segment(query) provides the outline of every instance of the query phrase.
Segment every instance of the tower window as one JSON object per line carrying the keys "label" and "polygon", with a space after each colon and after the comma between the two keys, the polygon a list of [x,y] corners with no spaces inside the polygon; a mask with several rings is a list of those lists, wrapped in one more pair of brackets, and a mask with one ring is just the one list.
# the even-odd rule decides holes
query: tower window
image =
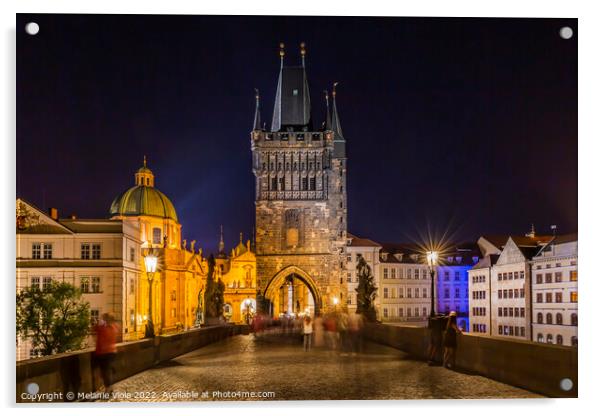
{"label": "tower window", "polygon": [[308,179],[309,178],[305,177],[303,178],[302,179],[302,191],[307,191],[308,187]]}
{"label": "tower window", "polygon": [[292,95],[294,96],[298,96],[298,89],[293,89],[292,91]]}
{"label": "tower window", "polygon": [[315,191],[316,189],[316,181],[315,177],[311,177],[313,178],[310,178],[310,189],[311,191]]}

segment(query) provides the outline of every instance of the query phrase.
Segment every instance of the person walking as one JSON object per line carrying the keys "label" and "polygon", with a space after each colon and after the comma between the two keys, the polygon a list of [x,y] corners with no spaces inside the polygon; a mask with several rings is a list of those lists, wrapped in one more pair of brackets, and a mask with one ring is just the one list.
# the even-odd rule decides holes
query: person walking
{"label": "person walking", "polygon": [[116,346],[117,335],[119,331],[114,319],[112,315],[106,313],[102,315],[102,320],[95,326],[96,340],[96,347],[94,357],[96,365],[99,370],[105,388],[105,392],[109,393],[112,391],[113,377],[113,365],[117,351]]}
{"label": "person walking", "polygon": [[324,345],[324,323],[322,317],[318,315],[314,319],[314,324],[313,343],[315,347],[323,347]]}
{"label": "person walking", "polygon": [[452,311],[449,316],[443,339],[444,352],[444,356],[443,363],[446,368],[451,369],[455,368],[455,361],[457,346],[457,335],[461,333],[461,331],[457,325],[457,319],[456,312]]}
{"label": "person walking", "polygon": [[311,317],[308,315],[306,315],[303,321],[303,325],[304,345],[304,351],[308,352],[311,348],[311,345],[313,329],[313,323]]}

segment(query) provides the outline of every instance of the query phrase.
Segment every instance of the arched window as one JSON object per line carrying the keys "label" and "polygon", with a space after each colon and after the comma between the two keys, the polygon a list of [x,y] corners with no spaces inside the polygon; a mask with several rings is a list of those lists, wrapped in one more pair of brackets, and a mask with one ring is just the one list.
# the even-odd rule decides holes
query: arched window
{"label": "arched window", "polygon": [[546,316],[546,324],[553,324],[552,314],[551,313],[547,313]]}
{"label": "arched window", "polygon": [[571,325],[576,326],[578,325],[578,318],[576,313],[572,313],[574,314],[571,314]]}
{"label": "arched window", "polygon": [[537,342],[543,343],[544,341],[544,339],[543,334],[539,333],[537,336]]}
{"label": "arched window", "polygon": [[161,244],[161,228],[156,228],[156,227],[152,229],[153,240],[153,244]]}
{"label": "arched window", "polygon": [[562,345],[563,343],[563,339],[562,335],[557,335],[556,339],[556,343],[559,345]]}
{"label": "arched window", "polygon": [[578,344],[578,340],[576,336],[572,336],[571,339],[571,345],[573,346],[577,346]]}
{"label": "arched window", "polygon": [[539,324],[543,324],[543,315],[542,313],[538,313],[537,316],[537,323]]}
{"label": "arched window", "polygon": [[552,334],[547,334],[546,341],[546,342],[551,344],[552,342],[553,344],[553,338]]}
{"label": "arched window", "polygon": [[556,316],[556,324],[561,325],[563,324],[563,317],[561,313],[557,313]]}

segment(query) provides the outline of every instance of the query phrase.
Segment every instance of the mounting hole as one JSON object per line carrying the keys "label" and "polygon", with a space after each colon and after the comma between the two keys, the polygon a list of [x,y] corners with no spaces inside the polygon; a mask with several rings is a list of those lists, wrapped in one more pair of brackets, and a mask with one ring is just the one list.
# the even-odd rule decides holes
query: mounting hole
{"label": "mounting hole", "polygon": [[30,22],[25,25],[25,31],[30,35],[35,35],[39,32],[39,28],[40,29],[38,24],[34,22]]}
{"label": "mounting hole", "polygon": [[39,385],[33,381],[26,386],[26,391],[31,395],[36,395],[39,391]]}
{"label": "mounting hole", "polygon": [[573,31],[571,27],[567,26],[563,27],[559,30],[560,37],[564,39],[568,39],[572,38],[573,35]]}
{"label": "mounting hole", "polygon": [[560,388],[565,391],[569,391],[572,390],[573,386],[573,382],[572,381],[570,378],[565,378],[560,381]]}

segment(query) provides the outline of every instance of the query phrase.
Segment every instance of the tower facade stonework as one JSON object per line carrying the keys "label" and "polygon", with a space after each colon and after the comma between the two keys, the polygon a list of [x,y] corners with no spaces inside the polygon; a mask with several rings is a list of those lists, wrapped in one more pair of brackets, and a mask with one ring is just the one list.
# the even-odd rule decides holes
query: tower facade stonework
{"label": "tower facade stonework", "polygon": [[[301,66],[284,66],[284,48],[281,44],[281,64],[271,126],[268,131],[259,124],[259,97],[257,93],[254,128],[251,134],[252,166],[255,177],[257,289],[258,308],[267,313],[286,312],[286,301],[280,300],[280,308],[274,304],[288,282],[301,281],[313,298],[314,312],[346,308],[348,292],[344,277],[346,263],[345,251],[347,227],[346,168],[345,144],[336,110],[336,99],[334,90],[332,108],[327,105],[327,118],[319,129],[314,128],[311,117],[310,92],[305,69],[305,51],[302,43]],[[303,298],[305,292],[297,297]]]}

